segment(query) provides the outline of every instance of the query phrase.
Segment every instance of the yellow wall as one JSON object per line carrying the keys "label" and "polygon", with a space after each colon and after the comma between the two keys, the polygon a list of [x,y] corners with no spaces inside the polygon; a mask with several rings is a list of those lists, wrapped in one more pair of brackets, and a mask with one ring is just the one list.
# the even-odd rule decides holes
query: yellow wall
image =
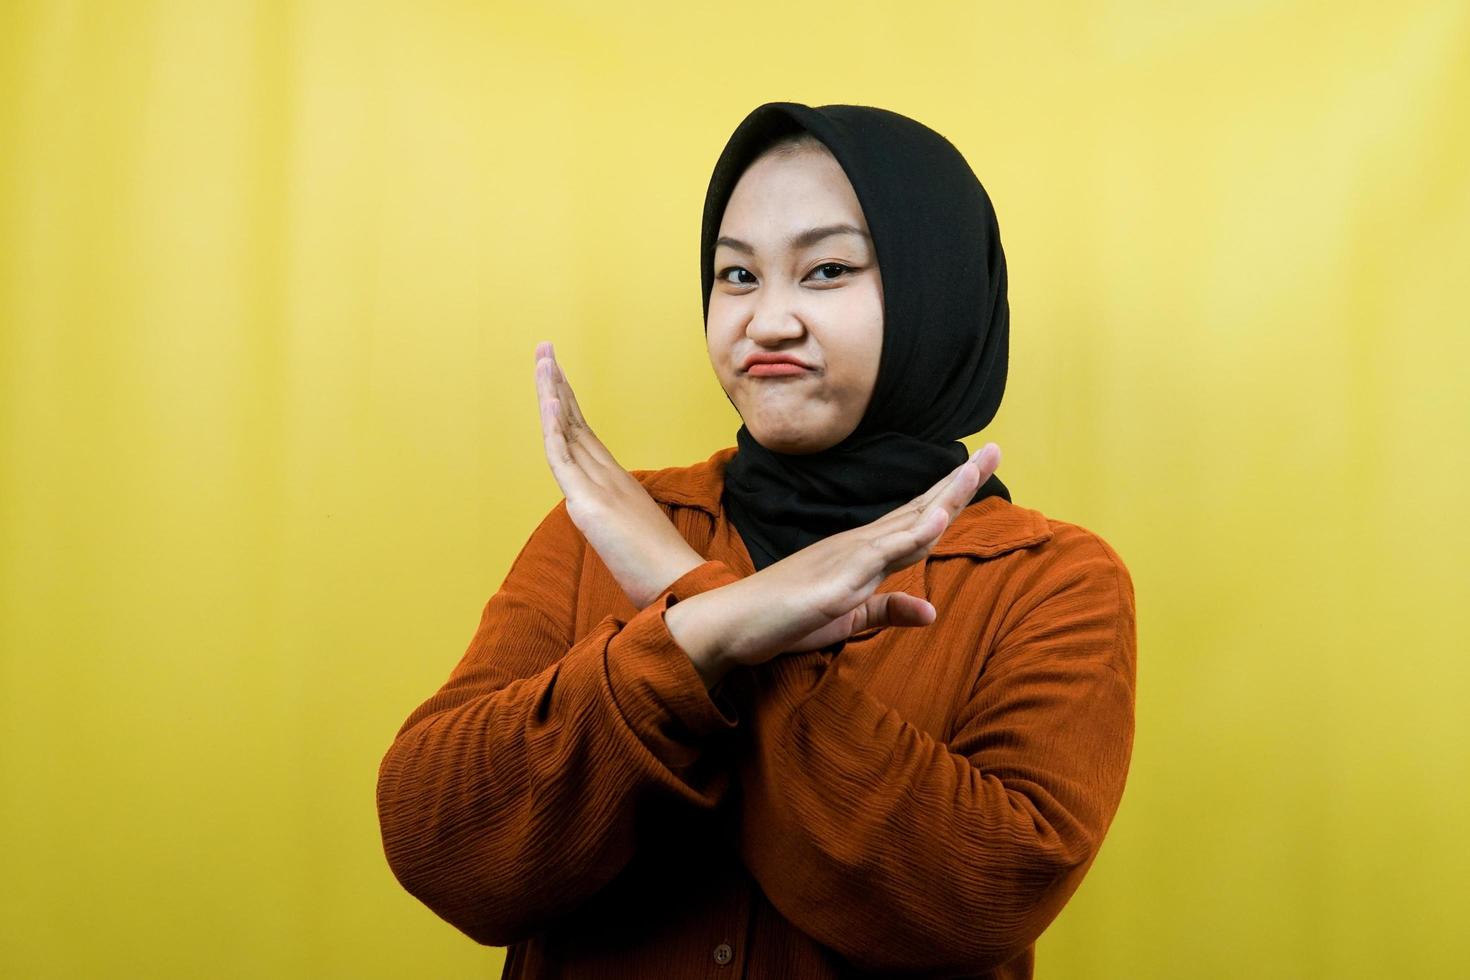
{"label": "yellow wall", "polygon": [[995,200],[1010,264],[1013,335],[1009,389],[992,437],[1017,502],[1099,531],[1131,565],[1139,609],[1139,726],[1130,787],[1094,872],[1039,946],[1039,978],[1442,977],[1470,975],[1461,904],[1469,875],[1470,705],[1470,395],[1470,5],[1443,3],[1125,3],[525,4],[4,3],[0,16],[0,975],[22,977],[496,976],[502,952],[477,947],[400,890],[381,853],[374,804],[375,768],[396,727],[453,667],[520,543],[559,495],[542,456],[532,371],[535,342],[554,339],[592,423],[629,468],[689,463],[732,441],[737,423],[702,349],[697,261],[698,212],[714,156],[745,111],[769,99],[880,104],[929,122],[964,150]]}

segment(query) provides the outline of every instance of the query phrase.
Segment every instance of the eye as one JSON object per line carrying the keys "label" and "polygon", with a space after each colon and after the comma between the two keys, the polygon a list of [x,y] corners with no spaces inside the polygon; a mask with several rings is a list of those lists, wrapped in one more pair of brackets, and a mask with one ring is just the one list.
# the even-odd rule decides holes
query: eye
{"label": "eye", "polygon": [[854,271],[853,268],[840,263],[830,262],[821,265],[813,270],[813,274],[823,270],[839,270],[830,278],[819,277],[817,281],[834,281],[846,273]]}
{"label": "eye", "polygon": [[747,275],[751,275],[753,280],[753,275],[747,270],[742,267],[734,266],[730,266],[718,272],[716,275],[717,280],[724,281],[732,285],[747,285],[751,282],[731,282],[726,278],[730,272],[739,272]]}

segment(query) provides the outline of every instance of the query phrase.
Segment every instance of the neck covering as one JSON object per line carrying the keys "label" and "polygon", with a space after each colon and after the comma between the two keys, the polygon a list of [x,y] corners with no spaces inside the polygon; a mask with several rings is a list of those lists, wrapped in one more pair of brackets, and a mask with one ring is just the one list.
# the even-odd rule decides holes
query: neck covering
{"label": "neck covering", "polygon": [[[1007,274],[996,218],[988,194],[960,152],[942,135],[910,118],[882,108],[839,104],[814,107],[792,102],[770,102],[757,107],[739,124],[718,159],[708,187],[702,220],[701,269],[706,334],[714,275],[713,256],[725,207],[740,176],[761,152],[779,137],[805,129],[826,145],[847,174],[868,225],[883,287],[882,350],[874,390],[857,428],[837,445],[811,454],[780,454],[761,445],[743,423],[736,434],[737,451],[726,466],[722,501],[758,570],[826,537],[873,521],[926,491],[970,456],[959,437],[978,432],[993,419],[1001,401],[1007,374],[1008,344]],[[979,486],[970,503],[995,495],[1011,500],[1006,486],[994,475]]]}

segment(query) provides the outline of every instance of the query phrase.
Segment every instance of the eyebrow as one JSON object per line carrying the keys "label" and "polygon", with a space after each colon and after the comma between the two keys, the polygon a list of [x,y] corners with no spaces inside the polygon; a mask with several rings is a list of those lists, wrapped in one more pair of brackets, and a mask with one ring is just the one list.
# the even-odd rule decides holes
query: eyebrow
{"label": "eyebrow", "polygon": [[[871,237],[864,231],[850,224],[837,224],[812,228],[798,233],[787,239],[786,244],[789,249],[806,248],[828,237],[840,234],[851,234],[859,236],[871,243]],[[744,253],[753,255],[755,250],[752,246],[740,240],[725,235],[716,239],[716,246],[723,245]]]}

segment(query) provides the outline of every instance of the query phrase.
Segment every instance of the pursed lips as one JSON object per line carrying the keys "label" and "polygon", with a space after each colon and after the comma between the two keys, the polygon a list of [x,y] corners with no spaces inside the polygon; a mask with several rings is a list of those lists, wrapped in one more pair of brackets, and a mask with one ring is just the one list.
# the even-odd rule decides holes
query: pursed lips
{"label": "pursed lips", "polygon": [[812,373],[813,369],[792,355],[754,354],[747,358],[745,373],[757,377],[791,377]]}
{"label": "pursed lips", "polygon": [[812,369],[790,362],[758,362],[753,364],[748,368],[746,373],[752,376],[766,378],[798,376],[813,373]]}

